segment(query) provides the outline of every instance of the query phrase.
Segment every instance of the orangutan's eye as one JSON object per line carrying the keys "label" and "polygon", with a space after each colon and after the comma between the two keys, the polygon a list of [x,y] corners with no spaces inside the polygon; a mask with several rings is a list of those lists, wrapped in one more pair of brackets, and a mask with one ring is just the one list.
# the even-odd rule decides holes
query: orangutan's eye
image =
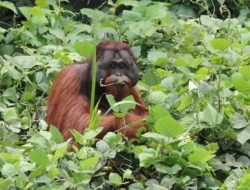
{"label": "orangutan's eye", "polygon": [[116,62],[113,62],[108,66],[113,69],[116,68],[117,64]]}
{"label": "orangutan's eye", "polygon": [[124,62],[120,62],[122,63],[119,63],[119,68],[122,69],[126,69],[127,67],[127,66]]}

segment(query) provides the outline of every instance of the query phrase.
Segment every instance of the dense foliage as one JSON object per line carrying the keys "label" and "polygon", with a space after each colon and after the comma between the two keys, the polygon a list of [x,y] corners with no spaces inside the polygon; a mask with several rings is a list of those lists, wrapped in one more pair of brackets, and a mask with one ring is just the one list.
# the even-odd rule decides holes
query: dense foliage
{"label": "dense foliage", "polygon": [[[208,15],[186,20],[175,16],[168,3],[149,1],[120,0],[115,3],[109,2],[109,9],[104,12],[91,9],[81,9],[80,13],[71,12],[60,6],[60,0],[36,0],[33,7],[17,7],[7,1],[0,2],[1,6],[17,15],[18,11],[25,19],[13,27],[0,29],[0,175],[0,189],[119,189],[141,190],[146,189],[171,189],[175,190],[202,189],[248,190],[250,185],[250,76],[250,19],[248,19],[249,10],[245,8],[238,18],[221,20]],[[150,114],[147,120],[149,127],[148,132],[142,131],[137,138],[127,141],[119,134],[109,133],[101,140],[95,140],[98,129],[88,131],[83,135],[76,133],[75,137],[80,146],[71,146],[72,141],[62,142],[62,138],[57,129],[52,127],[49,131],[45,119],[46,101],[48,90],[55,75],[64,65],[84,59],[89,55],[93,38],[91,22],[94,17],[97,21],[97,39],[118,39],[129,42],[144,73],[138,85],[146,102],[149,106]],[[115,16],[116,11],[121,5],[132,7]],[[85,22],[76,21],[80,18]]]}

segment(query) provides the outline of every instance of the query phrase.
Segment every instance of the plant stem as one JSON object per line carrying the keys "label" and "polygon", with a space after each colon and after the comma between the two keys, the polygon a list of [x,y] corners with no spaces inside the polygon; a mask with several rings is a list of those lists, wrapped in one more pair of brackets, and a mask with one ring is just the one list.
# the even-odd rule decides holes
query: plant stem
{"label": "plant stem", "polygon": [[222,105],[221,94],[221,66],[222,62],[221,57],[219,63],[217,70],[217,81],[218,79],[217,86],[217,90],[218,104],[218,111],[221,112],[221,105],[222,107],[221,103]]}
{"label": "plant stem", "polygon": [[[96,61],[96,18],[94,15],[93,21],[92,19],[93,36],[93,44],[94,46],[92,60],[92,74],[91,95],[90,112],[90,129],[94,129],[95,125],[94,124],[94,109],[95,97],[96,81],[96,72],[97,68]],[[98,14],[94,14],[96,15]]]}

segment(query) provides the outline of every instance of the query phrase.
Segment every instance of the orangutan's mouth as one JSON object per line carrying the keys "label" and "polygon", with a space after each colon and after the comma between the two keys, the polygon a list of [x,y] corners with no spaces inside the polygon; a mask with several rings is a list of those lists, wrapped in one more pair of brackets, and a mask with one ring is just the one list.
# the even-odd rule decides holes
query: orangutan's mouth
{"label": "orangutan's mouth", "polygon": [[128,85],[132,84],[131,83],[131,82],[128,77],[124,76],[121,77],[111,76],[109,77],[108,77],[105,79],[101,79],[100,82],[100,86],[102,87],[106,87],[110,86],[115,85],[122,87]]}

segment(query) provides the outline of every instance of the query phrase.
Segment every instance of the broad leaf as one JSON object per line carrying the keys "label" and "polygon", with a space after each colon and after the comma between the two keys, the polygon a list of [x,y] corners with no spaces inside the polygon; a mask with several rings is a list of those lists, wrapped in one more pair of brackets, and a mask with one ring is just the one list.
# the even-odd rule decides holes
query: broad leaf
{"label": "broad leaf", "polygon": [[161,79],[158,75],[154,69],[150,69],[146,70],[143,76],[142,81],[147,84],[147,85],[152,86],[159,84],[161,81]]}
{"label": "broad leaf", "polygon": [[1,1],[0,3],[0,7],[6,8],[12,10],[16,15],[17,13],[17,12],[16,8],[14,4],[8,1]]}
{"label": "broad leaf", "polygon": [[0,178],[0,184],[1,190],[9,190],[14,183],[14,181],[12,179],[8,178],[6,179]]}
{"label": "broad leaf", "polygon": [[142,17],[140,13],[135,12],[126,10],[124,10],[122,14],[123,19],[129,21],[139,21],[141,18]]}
{"label": "broad leaf", "polygon": [[166,115],[157,120],[154,127],[156,131],[162,135],[164,135],[172,138],[182,134],[184,131],[184,127],[177,121],[172,117],[170,115]]}
{"label": "broad leaf", "polygon": [[244,116],[238,113],[236,113],[232,116],[231,120],[232,126],[234,129],[239,129],[244,128],[249,125],[250,125],[244,117]]}
{"label": "broad leaf", "polygon": [[232,75],[232,82],[235,87],[239,92],[246,93],[250,92],[250,81],[245,80],[239,73],[236,73]]}
{"label": "broad leaf", "polygon": [[153,104],[163,104],[165,101],[166,97],[167,97],[165,93],[161,91],[154,91],[150,93],[148,97],[148,101]]}
{"label": "broad leaf", "polygon": [[250,81],[250,66],[242,66],[241,68],[240,66],[239,72],[244,78],[245,79]]}
{"label": "broad leaf", "polygon": [[1,171],[4,176],[12,177],[12,176],[16,175],[18,171],[14,164],[5,163],[2,167]]}
{"label": "broad leaf", "polygon": [[38,165],[43,166],[47,166],[49,164],[49,160],[48,156],[44,150],[40,148],[38,148],[36,149],[31,152],[30,153],[29,157],[31,161],[35,162]]}
{"label": "broad leaf", "polygon": [[243,144],[250,139],[250,126],[249,126],[245,128],[236,132],[237,136],[238,143],[239,141],[242,145]]}
{"label": "broad leaf", "polygon": [[87,57],[88,57],[93,53],[94,47],[92,42],[82,41],[77,41],[79,42],[75,42],[74,47],[77,52],[82,56],[86,58]]}
{"label": "broad leaf", "polygon": [[162,3],[162,5],[158,4],[156,5],[148,6],[146,9],[145,14],[147,15],[145,15],[147,19],[161,19],[165,17],[166,15],[166,9]]}
{"label": "broad leaf", "polygon": [[18,117],[16,109],[13,107],[11,108],[9,108],[5,110],[4,109],[3,116],[4,121],[5,121],[10,124],[14,124],[19,121],[20,118]]}
{"label": "broad leaf", "polygon": [[112,185],[113,184],[117,186],[120,186],[122,183],[122,179],[118,174],[114,173],[110,173],[109,177],[109,181]]}
{"label": "broad leaf", "polygon": [[229,48],[230,44],[228,40],[226,39],[218,38],[211,41],[212,48],[213,47],[215,49],[223,51]]}
{"label": "broad leaf", "polygon": [[192,163],[204,163],[208,161],[214,157],[215,155],[203,148],[201,148],[197,147],[194,151],[188,158],[188,160]]}
{"label": "broad leaf", "polygon": [[199,113],[199,117],[200,121],[206,122],[210,124],[212,126],[214,126],[221,123],[223,119],[223,115],[220,113],[213,107],[209,104],[208,104],[206,108],[205,107],[204,111]]}
{"label": "broad leaf", "polygon": [[47,0],[36,0],[35,3],[39,6],[43,8],[47,7],[48,5],[48,4]]}
{"label": "broad leaf", "polygon": [[93,156],[95,157],[91,157],[85,160],[80,162],[80,165],[81,167],[84,171],[89,170],[90,172],[92,169],[94,173],[95,171],[95,169],[98,162],[100,158],[97,156]]}
{"label": "broad leaf", "polygon": [[50,126],[50,131],[52,135],[52,139],[58,144],[63,142],[63,138],[61,133],[60,133],[59,129],[53,126]]}

